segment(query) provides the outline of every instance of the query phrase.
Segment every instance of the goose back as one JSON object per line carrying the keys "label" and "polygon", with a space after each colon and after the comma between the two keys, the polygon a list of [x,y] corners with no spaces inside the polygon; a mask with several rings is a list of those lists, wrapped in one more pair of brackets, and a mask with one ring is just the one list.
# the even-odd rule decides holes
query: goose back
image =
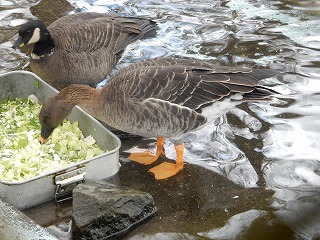
{"label": "goose back", "polygon": [[238,67],[214,66],[208,63],[202,61],[185,59],[178,59],[170,57],[163,57],[151,59],[136,63],[122,69],[115,74],[109,84],[114,85],[109,89],[122,89],[127,93],[128,97],[137,100],[144,100],[150,98],[158,99],[190,108],[194,110],[198,109],[205,105],[237,93],[243,94],[244,98],[241,98],[243,101],[256,98],[267,98],[276,92],[272,90],[259,85],[259,80],[271,77],[276,75],[278,72],[270,69],[254,69]]}

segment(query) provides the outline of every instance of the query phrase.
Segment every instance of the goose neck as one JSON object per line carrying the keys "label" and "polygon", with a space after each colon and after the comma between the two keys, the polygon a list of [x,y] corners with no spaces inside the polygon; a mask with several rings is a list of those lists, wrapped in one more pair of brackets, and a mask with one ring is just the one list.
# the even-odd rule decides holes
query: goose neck
{"label": "goose neck", "polygon": [[93,88],[86,85],[77,84],[73,84],[61,90],[59,94],[62,98],[64,98],[73,105],[78,105],[80,106],[87,103],[92,102],[95,97],[96,93],[97,95],[97,90]]}
{"label": "goose neck", "polygon": [[[35,43],[34,46],[34,50],[33,48],[32,55],[35,56],[39,57],[38,58],[50,55],[54,52],[55,46],[54,40],[48,35],[46,38],[40,41]],[[35,58],[37,57],[33,57]]]}

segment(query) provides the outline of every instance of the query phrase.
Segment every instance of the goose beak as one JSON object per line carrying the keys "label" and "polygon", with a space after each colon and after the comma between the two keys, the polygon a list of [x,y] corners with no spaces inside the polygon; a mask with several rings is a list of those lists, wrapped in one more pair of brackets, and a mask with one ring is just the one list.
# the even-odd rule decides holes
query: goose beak
{"label": "goose beak", "polygon": [[22,40],[22,38],[20,35],[17,40],[15,42],[12,47],[13,49],[17,49],[18,47],[21,48],[25,45]]}
{"label": "goose beak", "polygon": [[55,128],[50,128],[44,125],[41,127],[41,131],[40,135],[39,140],[41,144],[45,143],[46,141],[52,133],[54,129]]}
{"label": "goose beak", "polygon": [[40,143],[43,144],[45,143],[47,139],[46,139],[41,136],[39,138]]}

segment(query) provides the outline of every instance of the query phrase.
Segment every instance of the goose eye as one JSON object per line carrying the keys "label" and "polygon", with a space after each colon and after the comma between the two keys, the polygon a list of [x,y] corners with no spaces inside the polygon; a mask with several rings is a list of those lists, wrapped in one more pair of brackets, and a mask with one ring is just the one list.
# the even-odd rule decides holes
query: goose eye
{"label": "goose eye", "polygon": [[25,32],[27,33],[25,34],[30,35],[31,33],[31,31],[29,30]]}
{"label": "goose eye", "polygon": [[[46,125],[48,125],[50,119],[49,114],[48,116],[47,114],[43,116],[42,123]],[[40,120],[40,122],[41,122],[41,121]]]}

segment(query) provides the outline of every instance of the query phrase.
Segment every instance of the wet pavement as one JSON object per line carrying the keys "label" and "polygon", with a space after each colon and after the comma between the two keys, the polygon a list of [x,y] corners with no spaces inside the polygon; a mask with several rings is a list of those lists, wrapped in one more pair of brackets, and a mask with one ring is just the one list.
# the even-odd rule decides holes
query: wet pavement
{"label": "wet pavement", "polygon": [[[251,189],[244,188],[237,185],[220,175],[212,172],[201,167],[189,164],[185,166],[184,170],[173,178],[162,181],[155,180],[152,174],[146,171],[154,165],[146,167],[124,160],[121,167],[119,173],[107,181],[118,185],[125,186],[150,193],[153,197],[159,212],[149,221],[134,230],[124,239],[129,239],[137,234],[148,234],[153,235],[159,233],[163,233],[168,236],[174,233],[182,233],[197,237],[197,233],[208,231],[208,227],[213,228],[218,228],[234,215],[255,209],[262,212],[263,218],[258,220],[266,227],[262,230],[260,225],[256,225],[261,230],[256,230],[260,235],[260,231],[265,231],[265,239],[269,239],[276,236],[287,237],[292,233],[288,228],[280,223],[276,223],[276,227],[271,229],[266,222],[272,221],[273,215],[269,208],[272,201],[273,192],[260,187]],[[66,202],[57,206],[54,202],[50,202],[37,207],[23,211],[36,222],[44,226],[49,226],[58,222],[68,222],[72,213],[72,206],[71,202]],[[275,232],[275,228],[280,228],[280,232]],[[255,235],[248,239],[255,239]],[[254,234],[250,229],[250,234]],[[164,158],[160,160],[168,160]],[[231,232],[230,228],[227,232]],[[132,141],[129,141],[131,146]]]}
{"label": "wet pavement", "polygon": [[[120,173],[109,180],[117,184],[148,192],[153,196],[158,208],[157,215],[130,233],[125,239],[301,239],[320,239],[320,144],[319,106],[320,56],[320,5],[318,1],[253,1],[243,0],[217,1],[205,0],[197,1],[161,0],[79,1],[20,1],[7,0],[0,3],[0,73],[22,68],[29,60],[25,54],[11,49],[18,26],[28,19],[38,17],[48,24],[59,17],[72,11],[114,12],[127,15],[137,15],[154,19],[159,23],[160,30],[157,38],[143,41],[131,45],[118,68],[142,59],[167,55],[176,55],[206,60],[214,64],[272,68],[282,72],[281,76],[262,82],[282,93],[282,97],[274,102],[242,104],[225,116],[220,118],[206,129],[186,137],[186,167],[174,177],[157,182],[147,170],[153,166],[142,166],[127,160],[127,150],[134,146],[153,148],[154,139],[122,138]],[[71,202],[58,205],[52,202],[23,211],[43,227],[60,222],[69,222],[71,214]],[[168,158],[174,159],[174,150],[168,141],[165,147]],[[160,161],[169,159],[162,157]]]}

